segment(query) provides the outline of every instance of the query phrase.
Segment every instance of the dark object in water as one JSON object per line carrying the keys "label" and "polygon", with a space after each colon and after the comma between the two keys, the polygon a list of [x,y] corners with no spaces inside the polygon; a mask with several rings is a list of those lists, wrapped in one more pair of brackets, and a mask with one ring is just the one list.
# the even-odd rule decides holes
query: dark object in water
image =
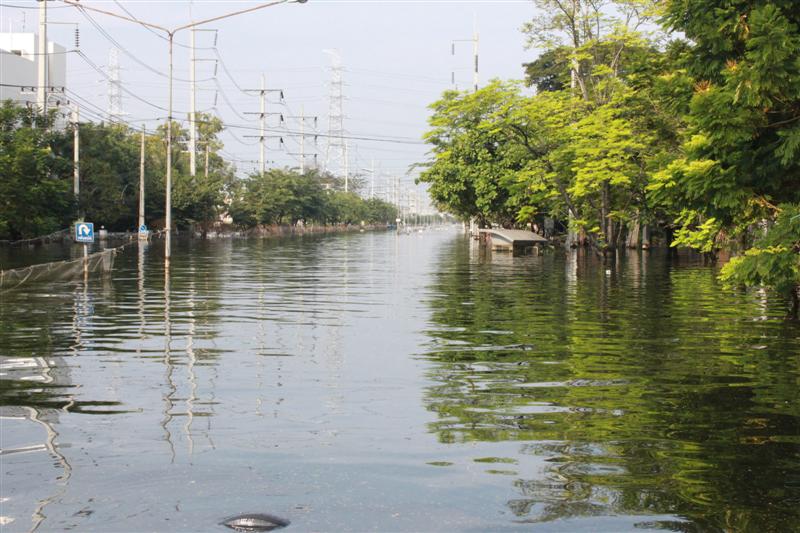
{"label": "dark object in water", "polygon": [[256,532],[269,531],[285,527],[289,525],[289,521],[272,515],[256,513],[254,514],[245,514],[239,515],[225,519],[220,524],[235,530],[243,532]]}

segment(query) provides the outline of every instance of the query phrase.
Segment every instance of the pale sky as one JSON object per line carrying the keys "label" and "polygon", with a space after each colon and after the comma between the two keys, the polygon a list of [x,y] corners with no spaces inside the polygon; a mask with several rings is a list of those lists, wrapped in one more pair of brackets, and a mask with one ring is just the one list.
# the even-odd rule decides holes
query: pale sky
{"label": "pale sky", "polygon": [[[471,87],[472,48],[470,43],[457,43],[455,56],[451,55],[451,40],[472,38],[474,18],[480,35],[480,84],[494,78],[522,78],[522,63],[533,59],[537,52],[525,49],[520,26],[534,15],[534,5],[528,0],[504,1],[310,0],[305,4],[284,4],[207,25],[218,30],[217,48],[231,77],[220,66],[213,81],[213,62],[197,62],[198,94],[198,110],[209,110],[214,104],[215,91],[222,87],[217,97],[217,113],[230,128],[223,136],[226,156],[238,160],[239,174],[256,169],[259,151],[256,139],[243,137],[258,134],[258,118],[244,113],[259,111],[258,97],[238,90],[259,88],[261,72],[267,77],[267,87],[285,90],[285,108],[272,98],[267,110],[299,116],[302,106],[306,115],[319,117],[318,132],[328,134],[330,59],[324,49],[338,49],[344,66],[345,128],[349,137],[393,137],[404,143],[350,140],[351,171],[369,167],[373,158],[381,176],[405,175],[410,164],[424,160],[427,146],[416,143],[427,128],[428,106],[451,86],[451,73],[454,69],[459,88]],[[123,48],[119,55],[123,87],[154,106],[167,107],[167,42],[136,24],[92,12],[95,22]],[[83,0],[82,4],[120,13],[123,7],[142,20],[169,28],[259,4],[251,1],[208,1]],[[56,0],[48,3],[49,21],[80,23],[82,51],[97,65],[106,70],[112,42],[77,10]],[[67,67],[68,88],[103,112],[108,109],[107,81],[76,54],[69,53]],[[28,0],[0,0],[1,30],[36,31],[37,2]],[[153,128],[167,113],[123,93],[123,108],[128,122]],[[299,152],[299,138],[284,134],[285,148],[280,152],[277,138],[267,144],[268,166],[299,166],[297,158],[285,152]],[[174,81],[174,117],[185,120],[189,104],[188,82]],[[74,49],[72,26],[50,25],[49,37],[69,50]],[[175,46],[175,78],[188,79],[189,49]],[[198,32],[197,48],[213,46],[213,34]],[[324,164],[327,139],[319,137],[317,150],[320,164]],[[197,58],[216,59],[214,50],[197,50]],[[188,45],[189,32],[178,33],[175,41]],[[289,119],[285,128],[298,132],[299,122]],[[278,117],[269,119],[269,129],[278,129]],[[316,151],[310,137],[305,147],[308,153]],[[407,184],[413,183],[413,174],[404,178]]]}

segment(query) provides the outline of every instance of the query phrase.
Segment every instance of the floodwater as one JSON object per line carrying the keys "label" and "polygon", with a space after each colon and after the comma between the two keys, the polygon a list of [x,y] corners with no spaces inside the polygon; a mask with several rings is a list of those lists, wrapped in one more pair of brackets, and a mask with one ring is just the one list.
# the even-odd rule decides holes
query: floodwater
{"label": "floodwater", "polygon": [[0,294],[0,515],[4,531],[228,531],[218,522],[238,513],[270,513],[292,521],[287,531],[800,531],[800,325],[783,319],[785,308],[762,293],[727,293],[716,283],[715,269],[689,256],[671,257],[663,252],[635,253],[605,264],[590,256],[552,252],[535,258],[486,253],[452,229],[405,235],[384,232],[267,240],[186,241],[177,244],[168,276],[164,272],[160,242],[119,254],[111,277],[33,285]]}

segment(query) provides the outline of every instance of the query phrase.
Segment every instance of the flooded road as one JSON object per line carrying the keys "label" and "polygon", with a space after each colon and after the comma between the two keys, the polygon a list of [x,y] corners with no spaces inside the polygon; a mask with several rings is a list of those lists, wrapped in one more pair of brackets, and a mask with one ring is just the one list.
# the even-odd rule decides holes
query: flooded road
{"label": "flooded road", "polygon": [[270,513],[289,520],[296,531],[795,531],[800,530],[800,326],[783,319],[784,309],[760,295],[724,292],[715,280],[716,271],[696,260],[655,251],[604,264],[592,257],[554,252],[537,258],[485,253],[454,230],[399,235],[389,232],[266,240],[191,241],[177,243],[168,276],[163,269],[162,243],[128,248],[116,258],[113,276],[81,282],[39,284],[0,294],[1,511],[4,531],[227,531],[218,522],[239,513]]}

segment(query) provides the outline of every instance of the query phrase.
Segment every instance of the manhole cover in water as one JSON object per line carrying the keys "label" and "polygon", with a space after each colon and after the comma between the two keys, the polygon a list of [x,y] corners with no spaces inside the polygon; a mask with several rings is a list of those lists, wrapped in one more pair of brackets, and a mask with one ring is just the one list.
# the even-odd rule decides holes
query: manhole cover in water
{"label": "manhole cover in water", "polygon": [[223,520],[220,524],[237,531],[244,532],[258,532],[269,531],[285,527],[289,525],[290,521],[268,514],[242,514]]}

